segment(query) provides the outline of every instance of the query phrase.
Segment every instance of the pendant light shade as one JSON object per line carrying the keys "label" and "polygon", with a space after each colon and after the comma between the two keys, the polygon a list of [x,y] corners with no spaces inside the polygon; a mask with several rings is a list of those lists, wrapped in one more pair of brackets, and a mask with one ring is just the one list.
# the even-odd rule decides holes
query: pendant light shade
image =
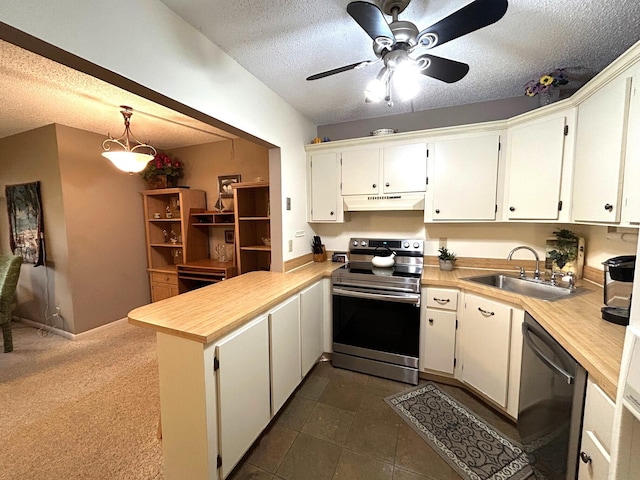
{"label": "pendant light shade", "polygon": [[115,139],[110,135],[102,144],[104,151],[102,155],[109,160],[119,169],[125,172],[132,173],[136,173],[142,171],[146,166],[149,161],[153,159],[157,152],[151,145],[141,143],[134,137],[130,130],[130,121],[132,114],[132,108],[127,106],[121,106],[121,113],[124,118],[125,129],[121,137]]}

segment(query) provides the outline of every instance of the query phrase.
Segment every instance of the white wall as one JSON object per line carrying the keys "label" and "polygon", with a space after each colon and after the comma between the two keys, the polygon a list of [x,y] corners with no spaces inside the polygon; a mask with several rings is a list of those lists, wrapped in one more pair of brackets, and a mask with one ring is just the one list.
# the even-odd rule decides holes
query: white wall
{"label": "white wall", "polygon": [[316,134],[316,127],[309,121],[158,0],[112,0],[105,2],[78,0],[58,0],[54,3],[35,0],[4,0],[0,6],[0,19],[5,23],[105,68],[279,147],[281,166],[281,181],[271,178],[273,185],[281,184],[282,196],[291,197],[294,209],[283,213],[281,238],[294,238],[294,231],[305,230],[306,236],[295,240],[293,252],[283,251],[284,261],[308,253],[311,230],[305,220],[305,146]]}

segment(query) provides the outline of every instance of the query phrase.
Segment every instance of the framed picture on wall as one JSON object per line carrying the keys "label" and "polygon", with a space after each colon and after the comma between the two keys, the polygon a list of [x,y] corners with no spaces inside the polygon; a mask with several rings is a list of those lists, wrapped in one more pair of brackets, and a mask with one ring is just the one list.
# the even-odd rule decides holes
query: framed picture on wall
{"label": "framed picture on wall", "polygon": [[224,233],[225,239],[225,243],[232,244],[234,243],[234,230],[225,230]]}
{"label": "framed picture on wall", "polygon": [[218,176],[218,187],[220,194],[221,198],[228,198],[233,197],[233,191],[231,185],[234,183],[239,183],[241,180],[241,175],[239,174],[234,175]]}

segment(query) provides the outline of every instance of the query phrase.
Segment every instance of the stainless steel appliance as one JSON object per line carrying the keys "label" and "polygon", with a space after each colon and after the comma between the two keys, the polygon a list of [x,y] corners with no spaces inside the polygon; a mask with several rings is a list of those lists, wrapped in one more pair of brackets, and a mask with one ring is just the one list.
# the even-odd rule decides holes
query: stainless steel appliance
{"label": "stainless steel appliance", "polygon": [[630,310],[636,259],[635,255],[621,256],[611,258],[603,262],[604,267],[604,300],[605,306],[601,308],[602,318],[607,321],[625,326],[629,324],[629,314]]}
{"label": "stainless steel appliance", "polygon": [[587,375],[585,369],[550,335],[526,312],[523,324],[523,346],[518,420],[517,425],[523,446],[530,460],[536,479],[563,480],[568,479],[573,480],[577,478],[581,431]]}
{"label": "stainless steel appliance", "polygon": [[[423,240],[407,240],[352,238],[350,242],[349,263],[332,273],[333,328],[333,347],[332,362],[334,366],[418,385],[419,334],[420,328],[420,283],[423,266]],[[374,257],[388,257],[394,255],[392,267],[376,267],[373,263]],[[391,263],[376,261],[378,265]]]}

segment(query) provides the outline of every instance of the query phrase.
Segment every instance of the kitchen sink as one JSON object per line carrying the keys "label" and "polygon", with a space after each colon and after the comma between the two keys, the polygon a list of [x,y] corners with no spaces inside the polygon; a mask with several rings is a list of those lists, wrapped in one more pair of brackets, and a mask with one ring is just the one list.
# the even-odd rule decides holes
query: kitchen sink
{"label": "kitchen sink", "polygon": [[462,280],[470,281],[502,290],[543,300],[553,301],[572,297],[583,292],[584,289],[577,287],[573,289],[560,285],[554,285],[545,282],[527,278],[527,279],[500,274],[485,275],[463,278]]}

